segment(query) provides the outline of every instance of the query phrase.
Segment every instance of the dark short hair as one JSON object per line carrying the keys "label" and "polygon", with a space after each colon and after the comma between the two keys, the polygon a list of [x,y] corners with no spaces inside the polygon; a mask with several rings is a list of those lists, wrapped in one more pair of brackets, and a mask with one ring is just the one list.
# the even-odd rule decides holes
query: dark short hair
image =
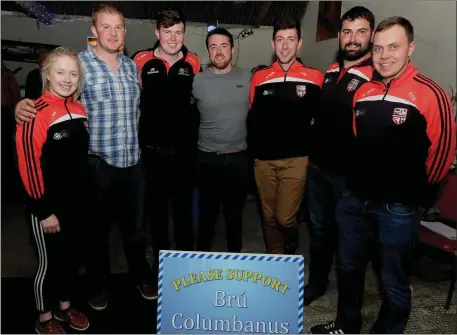
{"label": "dark short hair", "polygon": [[214,35],[222,35],[228,37],[228,40],[229,38],[231,48],[234,48],[234,41],[233,36],[227,29],[223,28],[216,28],[208,33],[206,37],[206,41],[205,41],[207,49],[208,49],[209,46],[208,43],[209,38]]}
{"label": "dark short hair", "polygon": [[176,24],[183,23],[185,29],[186,23],[185,19],[181,11],[177,9],[168,9],[162,11],[157,14],[156,19],[156,26],[158,31],[161,28],[168,28]]}
{"label": "dark short hair", "polygon": [[350,9],[342,16],[340,20],[339,31],[341,31],[343,24],[343,22],[347,20],[352,22],[353,21],[357,19],[364,19],[368,21],[370,26],[371,31],[373,31],[375,27],[375,18],[372,12],[368,9],[362,6],[355,6]]}
{"label": "dark short hair", "polygon": [[298,38],[300,41],[301,37],[301,30],[300,21],[292,17],[284,17],[282,18],[278,18],[274,23],[273,28],[274,26],[272,39],[274,40],[277,32],[280,30],[291,29],[296,29]]}
{"label": "dark short hair", "polygon": [[384,31],[396,25],[398,25],[402,27],[405,31],[407,36],[408,42],[410,43],[415,40],[414,39],[414,30],[412,25],[409,20],[403,17],[397,16],[392,16],[380,22],[375,31],[375,33]]}

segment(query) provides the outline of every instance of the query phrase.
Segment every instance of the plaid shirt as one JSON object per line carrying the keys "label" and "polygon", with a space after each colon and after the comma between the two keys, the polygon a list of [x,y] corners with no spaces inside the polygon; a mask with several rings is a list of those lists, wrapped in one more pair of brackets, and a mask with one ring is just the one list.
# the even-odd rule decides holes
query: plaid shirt
{"label": "plaid shirt", "polygon": [[98,155],[110,165],[121,168],[129,167],[135,165],[139,160],[138,125],[140,114],[139,104],[140,98],[139,71],[134,61],[119,52],[118,56],[119,62],[117,77],[113,71],[90,49],[80,53],[79,57],[85,68],[85,85],[81,96],[81,100],[86,110],[88,118],[90,138],[89,153]]}

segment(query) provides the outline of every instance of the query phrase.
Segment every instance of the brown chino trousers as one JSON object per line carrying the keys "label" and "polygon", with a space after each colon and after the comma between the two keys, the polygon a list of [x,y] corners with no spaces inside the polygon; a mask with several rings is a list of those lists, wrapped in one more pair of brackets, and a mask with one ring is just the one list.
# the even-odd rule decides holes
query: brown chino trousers
{"label": "brown chino trousers", "polygon": [[261,201],[264,219],[264,231],[267,248],[267,253],[278,254],[294,254],[298,246],[298,229],[297,214],[303,197],[306,180],[306,174],[308,162],[308,156],[274,160],[255,160],[254,165],[255,177]]}

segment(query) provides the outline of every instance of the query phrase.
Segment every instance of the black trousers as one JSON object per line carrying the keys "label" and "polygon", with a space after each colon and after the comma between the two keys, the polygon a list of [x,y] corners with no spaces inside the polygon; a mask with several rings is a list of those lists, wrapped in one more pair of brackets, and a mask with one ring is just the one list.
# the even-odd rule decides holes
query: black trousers
{"label": "black trousers", "polygon": [[89,156],[89,162],[92,170],[93,192],[92,211],[92,227],[89,231],[88,247],[86,249],[86,269],[91,280],[92,290],[97,291],[105,289],[110,272],[109,236],[114,222],[118,224],[130,273],[135,283],[151,277],[150,267],[145,255],[146,237],[143,217],[144,193],[144,180],[143,171],[140,163],[128,168],[118,168],[109,165],[98,156]]}
{"label": "black trousers", "polygon": [[227,248],[229,252],[240,252],[242,247],[242,214],[244,206],[247,184],[249,164],[248,156],[246,151],[229,154],[221,154],[204,152],[200,151],[198,159],[199,175],[199,215],[197,245],[197,250],[202,251],[210,251],[213,241],[215,225],[216,225],[220,209],[220,205],[222,204],[226,230],[226,238]]}
{"label": "black trousers", "polygon": [[145,192],[145,213],[150,225],[151,240],[154,252],[154,264],[158,265],[159,250],[168,250],[172,249],[169,236],[169,219],[170,215],[169,206],[171,200],[173,219],[174,250],[178,250],[189,251],[194,249],[193,212],[193,191],[195,184],[196,163],[193,155],[188,151],[167,151],[153,150],[146,148],[142,150],[142,158],[145,174],[146,187]]}
{"label": "black trousers", "polygon": [[82,249],[81,240],[83,228],[81,223],[83,219],[78,211],[62,211],[63,215],[57,214],[61,230],[57,233],[44,233],[41,223],[35,215],[29,211],[27,215],[32,234],[32,239],[38,261],[38,265],[34,283],[34,292],[37,310],[42,313],[48,312],[57,308],[57,301],[71,301],[75,292],[76,278],[81,259],[80,257]]}

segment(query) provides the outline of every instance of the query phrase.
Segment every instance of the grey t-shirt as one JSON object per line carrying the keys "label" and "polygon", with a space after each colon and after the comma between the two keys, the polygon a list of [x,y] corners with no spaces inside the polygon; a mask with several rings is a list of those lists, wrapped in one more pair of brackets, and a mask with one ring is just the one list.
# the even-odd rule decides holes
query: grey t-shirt
{"label": "grey t-shirt", "polygon": [[252,72],[235,67],[228,74],[215,74],[211,69],[198,73],[195,77],[193,83],[193,96],[197,100],[197,104],[200,114],[200,121],[198,147],[200,151],[211,152],[230,152],[246,149],[246,120],[249,107],[249,96],[251,73]]}

